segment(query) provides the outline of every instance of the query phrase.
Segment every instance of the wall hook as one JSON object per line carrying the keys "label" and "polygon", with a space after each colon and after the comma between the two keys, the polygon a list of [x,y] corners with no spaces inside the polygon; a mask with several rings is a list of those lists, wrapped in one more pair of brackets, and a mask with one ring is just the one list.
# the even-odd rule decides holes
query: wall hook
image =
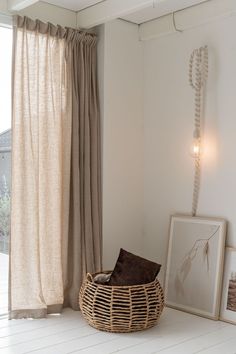
{"label": "wall hook", "polygon": [[184,31],[179,29],[178,29],[176,25],[175,16],[175,12],[172,12],[172,18],[173,26],[176,32],[178,32],[182,33]]}

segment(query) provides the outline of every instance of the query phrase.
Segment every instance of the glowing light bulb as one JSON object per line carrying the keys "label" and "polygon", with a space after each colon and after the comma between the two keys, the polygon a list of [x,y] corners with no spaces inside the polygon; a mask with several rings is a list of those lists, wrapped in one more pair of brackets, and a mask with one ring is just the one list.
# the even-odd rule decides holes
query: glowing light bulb
{"label": "glowing light bulb", "polygon": [[191,146],[190,153],[192,157],[197,158],[200,156],[201,152],[201,147],[200,134],[199,130],[195,130],[193,136],[193,141]]}

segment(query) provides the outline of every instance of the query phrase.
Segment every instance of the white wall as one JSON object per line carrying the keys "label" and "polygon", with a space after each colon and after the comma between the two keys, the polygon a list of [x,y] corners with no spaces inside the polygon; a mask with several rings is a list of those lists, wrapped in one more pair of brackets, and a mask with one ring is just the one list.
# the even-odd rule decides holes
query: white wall
{"label": "white wall", "polygon": [[143,217],[143,138],[142,69],[142,44],[138,40],[138,26],[119,20],[103,25],[103,35],[99,49],[104,51],[102,56],[99,52],[99,58],[104,57],[104,67],[99,62],[100,72],[104,69],[103,86],[101,93],[101,102],[103,114],[103,235],[104,245],[103,249],[104,259],[104,269],[112,269],[121,246],[136,253],[142,253]]}
{"label": "white wall", "polygon": [[198,215],[224,217],[229,221],[228,230],[227,245],[236,246],[236,117],[236,42],[233,34],[236,33],[236,18],[232,16],[188,31],[167,36],[154,40],[143,42],[144,48],[144,153],[145,169],[144,194],[145,198],[144,209],[144,235],[146,248],[144,253],[149,257],[165,265],[168,239],[169,216],[175,212],[191,213],[193,170],[193,161],[189,153],[192,136],[194,112],[194,99],[193,92],[188,83],[188,65],[189,57],[193,49],[206,44],[209,46],[209,74],[205,112],[205,129],[202,179]]}
{"label": "white wall", "polygon": [[[203,161],[202,181],[198,214],[225,217],[229,222],[227,245],[236,246],[236,187],[236,155],[233,150],[236,139],[236,64],[236,42],[233,35],[236,31],[236,20],[233,16],[187,31],[144,42],[138,41],[138,26],[119,20],[100,26],[99,65],[103,145],[103,209],[104,269],[113,268],[120,246],[165,265],[168,239],[169,216],[174,212],[190,213],[191,207],[193,172],[193,161],[189,154],[189,148],[192,137],[194,110],[194,100],[193,93],[188,83],[188,62],[190,54],[194,48],[207,44],[209,48],[210,68],[207,90],[207,97],[205,121],[205,149]],[[27,9],[26,15],[72,27],[76,26],[76,14],[44,3],[40,3]],[[0,12],[7,13],[6,0],[1,0],[0,5]]]}

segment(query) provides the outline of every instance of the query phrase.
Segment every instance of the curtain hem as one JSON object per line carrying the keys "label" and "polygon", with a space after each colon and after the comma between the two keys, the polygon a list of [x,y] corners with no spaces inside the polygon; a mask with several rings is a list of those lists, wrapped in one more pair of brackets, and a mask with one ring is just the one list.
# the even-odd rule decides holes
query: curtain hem
{"label": "curtain hem", "polygon": [[9,312],[9,320],[16,319],[32,318],[35,319],[45,318],[47,315],[48,314],[52,314],[61,313],[63,305],[61,304],[56,304],[54,305],[50,305],[46,308],[40,309],[31,309],[17,310],[13,310]]}

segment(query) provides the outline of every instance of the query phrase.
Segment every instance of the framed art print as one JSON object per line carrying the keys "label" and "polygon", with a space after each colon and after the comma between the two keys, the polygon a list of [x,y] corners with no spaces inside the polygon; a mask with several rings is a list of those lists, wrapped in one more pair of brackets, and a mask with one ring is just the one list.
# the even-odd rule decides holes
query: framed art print
{"label": "framed art print", "polygon": [[222,295],[221,308],[220,319],[231,323],[236,324],[236,249],[227,247],[226,249],[225,258],[224,279],[223,284]]}
{"label": "framed art print", "polygon": [[214,319],[219,319],[219,314],[224,255],[226,228],[226,222],[222,219],[181,216],[171,216],[170,233],[165,288],[166,304],[171,307]]}

